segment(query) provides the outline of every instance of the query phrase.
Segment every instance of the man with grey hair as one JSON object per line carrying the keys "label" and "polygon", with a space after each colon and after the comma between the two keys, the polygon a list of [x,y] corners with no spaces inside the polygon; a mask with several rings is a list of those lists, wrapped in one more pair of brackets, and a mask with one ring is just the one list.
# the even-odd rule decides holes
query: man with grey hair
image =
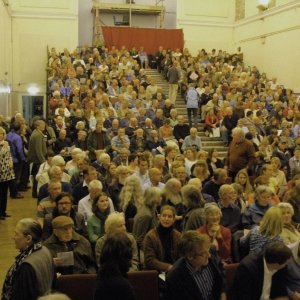
{"label": "man with grey hair", "polygon": [[166,279],[166,293],[167,299],[177,300],[212,299],[226,299],[225,290],[225,278],[222,264],[219,257],[211,251],[211,243],[210,239],[206,234],[202,234],[197,231],[192,230],[184,232],[178,246],[182,257],[174,264],[172,269],[168,273]]}
{"label": "man with grey hair", "polygon": [[[90,182],[88,186],[89,194],[80,200],[78,204],[78,212],[82,214],[86,220],[93,215],[92,208],[93,201],[99,196],[102,191],[103,187],[101,182],[100,181],[95,179]],[[110,212],[111,212],[115,211],[114,206],[111,199],[109,197]]]}
{"label": "man with grey hair", "polygon": [[256,163],[255,149],[252,143],[245,138],[245,134],[242,128],[235,127],[232,132],[232,141],[229,146],[227,159],[226,163],[229,171],[229,175],[234,182],[236,175],[240,170],[245,168],[250,175],[253,168]]}
{"label": "man with grey hair", "polygon": [[202,145],[200,136],[196,135],[198,134],[197,128],[193,127],[190,130],[190,135],[186,136],[182,145],[181,150],[184,151],[187,149],[185,148],[191,147],[198,151],[202,148]]}
{"label": "man with grey hair", "polygon": [[219,192],[219,198],[218,205],[221,210],[222,214],[221,221],[220,220],[221,225],[230,229],[232,234],[233,233],[235,232],[239,229],[240,225],[241,217],[241,212],[239,207],[235,204],[234,203],[237,197],[237,194],[235,190],[232,185],[226,184],[225,184],[220,187]]}

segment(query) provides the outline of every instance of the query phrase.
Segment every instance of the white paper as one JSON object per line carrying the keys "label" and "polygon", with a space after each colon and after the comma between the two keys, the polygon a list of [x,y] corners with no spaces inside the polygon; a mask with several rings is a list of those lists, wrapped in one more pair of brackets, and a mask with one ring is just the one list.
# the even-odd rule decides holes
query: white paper
{"label": "white paper", "polygon": [[73,251],[69,251],[67,252],[58,252],[57,254],[57,258],[59,258],[62,262],[61,266],[73,266],[74,264],[74,256]]}

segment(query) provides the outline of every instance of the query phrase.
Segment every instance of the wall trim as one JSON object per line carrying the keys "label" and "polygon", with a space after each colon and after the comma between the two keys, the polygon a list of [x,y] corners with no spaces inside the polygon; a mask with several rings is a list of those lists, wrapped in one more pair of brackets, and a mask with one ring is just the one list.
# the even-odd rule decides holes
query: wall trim
{"label": "wall trim", "polygon": [[232,22],[223,22],[205,21],[190,20],[184,19],[177,19],[177,24],[180,25],[187,25],[211,27],[219,27],[230,28],[234,28],[234,23]]}

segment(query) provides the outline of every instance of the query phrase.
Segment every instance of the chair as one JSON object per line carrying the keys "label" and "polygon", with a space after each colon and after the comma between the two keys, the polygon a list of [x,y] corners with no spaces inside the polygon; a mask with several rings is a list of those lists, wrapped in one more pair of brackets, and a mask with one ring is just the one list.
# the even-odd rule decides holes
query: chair
{"label": "chair", "polygon": [[232,286],[236,271],[239,265],[239,263],[235,263],[233,264],[228,264],[224,266],[226,277],[226,290],[228,291],[231,287]]}
{"label": "chair", "polygon": [[[96,286],[96,282],[97,274],[74,274],[72,275],[64,275],[60,276],[57,280],[57,290],[69,296],[73,300],[93,300],[93,294]],[[128,272],[128,278],[134,289],[135,294],[137,300],[159,300],[158,283],[158,275],[156,271],[139,271],[135,272]]]}

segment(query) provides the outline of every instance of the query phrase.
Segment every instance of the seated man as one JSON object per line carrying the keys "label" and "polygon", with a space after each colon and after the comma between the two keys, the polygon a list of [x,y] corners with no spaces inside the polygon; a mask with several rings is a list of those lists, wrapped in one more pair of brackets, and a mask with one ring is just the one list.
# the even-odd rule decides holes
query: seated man
{"label": "seated man", "polygon": [[[81,199],[78,204],[78,212],[83,215],[85,220],[87,221],[93,214],[92,209],[92,204],[95,198],[102,192],[103,188],[102,183],[98,180],[95,179],[90,182],[88,186],[88,191],[89,191],[88,195]],[[110,212],[114,212],[114,206],[111,199],[109,197]]]}
{"label": "seated man", "polygon": [[96,272],[95,267],[95,260],[94,262],[91,246],[88,240],[82,236],[77,233],[73,230],[74,222],[71,217],[65,216],[58,216],[52,220],[53,234],[44,242],[44,246],[48,248],[53,258],[54,262],[56,266],[56,271],[64,275],[67,274],[84,274],[88,273],[91,274]]}
{"label": "seated man", "polygon": [[281,270],[287,265],[288,260],[292,257],[292,253],[290,249],[282,243],[274,243],[267,246],[264,253],[249,255],[242,260],[235,274],[233,285],[230,290],[230,299],[237,300],[270,299],[288,299],[287,294],[287,289],[284,282],[285,274],[285,270]]}
{"label": "seated man", "polygon": [[190,130],[190,135],[186,136],[184,140],[182,145],[181,150],[184,151],[187,149],[185,148],[191,147],[198,151],[202,148],[201,138],[196,134],[198,134],[197,129],[198,128],[192,127]]}
{"label": "seated man", "polygon": [[223,266],[218,256],[210,251],[211,243],[209,237],[196,231],[191,230],[184,233],[179,243],[179,249],[183,256],[174,264],[172,269],[168,273],[166,279],[166,289],[167,299],[177,300],[212,299],[226,299],[224,280]]}
{"label": "seated man", "polygon": [[72,195],[68,193],[62,192],[56,196],[55,201],[55,206],[52,212],[47,214],[45,217],[44,222],[42,239],[44,240],[50,237],[53,232],[52,221],[55,217],[63,215],[66,216],[71,217],[74,223],[74,229],[77,233],[82,235],[87,238],[88,234],[87,233],[87,227],[83,215],[78,212],[72,207],[73,201]]}

